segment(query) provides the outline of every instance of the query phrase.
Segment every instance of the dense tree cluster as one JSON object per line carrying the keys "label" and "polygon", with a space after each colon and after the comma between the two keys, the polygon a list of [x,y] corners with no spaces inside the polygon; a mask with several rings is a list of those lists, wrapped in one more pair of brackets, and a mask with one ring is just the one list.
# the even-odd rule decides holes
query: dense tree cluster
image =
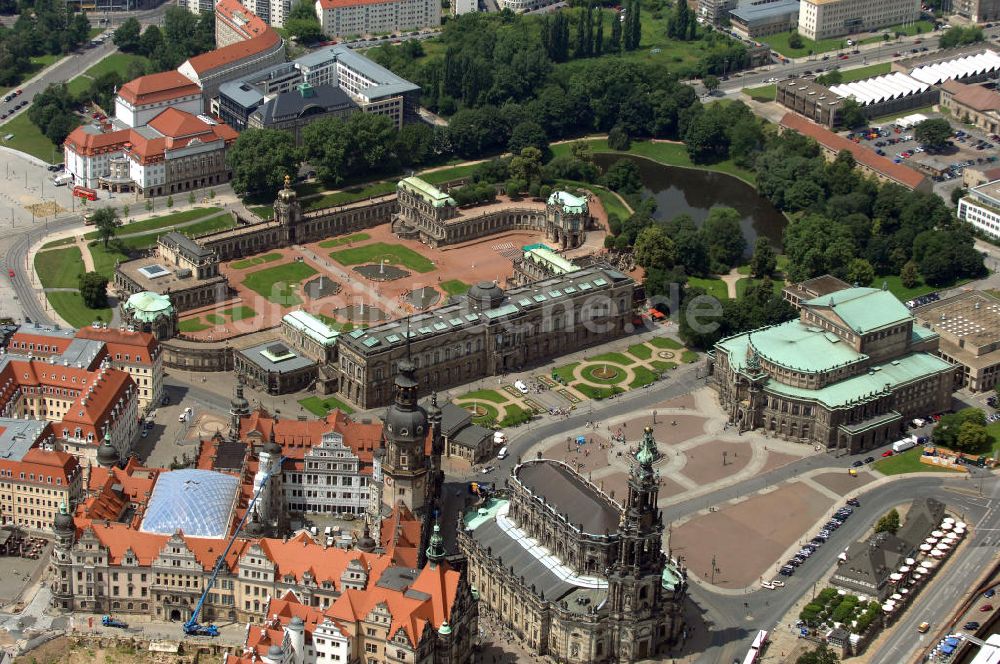
{"label": "dense tree cluster", "polygon": [[281,185],[285,176],[297,174],[301,157],[294,143],[292,135],[287,132],[269,129],[247,129],[241,133],[227,153],[227,163],[233,174],[231,184],[235,192],[242,196],[257,196],[272,195]]}
{"label": "dense tree cluster", "polygon": [[875,533],[887,532],[894,534],[898,531],[901,525],[899,512],[894,508],[879,519],[876,524],[874,530]]}
{"label": "dense tree cluster", "polygon": [[287,32],[301,43],[306,44],[311,44],[321,40],[323,36],[320,22],[316,14],[315,5],[307,0],[300,0],[292,6],[289,16],[285,22],[284,27]]}
{"label": "dense tree cluster", "polygon": [[[478,13],[466,14],[448,22],[439,38],[445,47],[444,53],[425,56],[422,48],[405,43],[400,46],[386,45],[370,50],[367,55],[398,74],[420,85],[423,91],[422,104],[433,111],[449,116],[461,108],[504,107],[512,102],[533,107],[541,100],[545,106],[558,97],[564,99],[556,108],[600,106],[626,92],[626,98],[610,105],[637,106],[637,113],[648,112],[650,93],[667,89],[680,78],[720,75],[747,66],[749,53],[743,44],[716,30],[700,36],[705,52],[696,64],[680,67],[673,74],[661,65],[624,60],[608,55],[638,48],[641,38],[641,9],[638,0],[625,3],[621,14],[590,5],[564,10],[544,17]],[[623,69],[623,82],[603,92],[582,83],[589,80],[609,81],[608,73]],[[586,115],[578,118],[577,131],[594,129]],[[643,89],[631,91],[626,88],[638,78]],[[602,128],[608,131],[614,123]]]}
{"label": "dense tree cluster", "polygon": [[764,136],[760,121],[753,114],[747,106],[740,101],[729,104],[692,105],[685,110],[683,137],[689,156],[694,163],[709,163],[730,157],[739,165],[750,166],[764,145]]}
{"label": "dense tree cluster", "polygon": [[968,27],[956,26],[950,27],[942,33],[939,39],[939,44],[940,48],[949,48],[984,41],[983,28],[973,25]]}
{"label": "dense tree cluster", "polygon": [[742,297],[734,300],[728,299],[718,302],[708,296],[702,288],[688,286],[679,313],[679,332],[683,340],[691,347],[701,349],[710,349],[719,339],[764,326],[782,323],[796,318],[797,312],[775,289],[769,277],[747,286]]}
{"label": "dense tree cluster", "polygon": [[784,235],[784,251],[789,260],[787,277],[794,282],[827,273],[846,279],[861,278],[872,273],[855,259],[865,260],[876,275],[898,275],[911,259],[926,283],[941,287],[961,278],[979,277],[985,273],[982,257],[975,249],[969,231],[958,224],[942,199],[934,194],[908,190],[893,183],[879,184],[856,169],[853,157],[844,151],[832,162],[826,162],[813,141],[791,132],[773,138],[756,163],[758,190],[780,209],[792,215]]}
{"label": "dense tree cluster", "polygon": [[966,408],[954,413],[943,415],[933,431],[933,443],[965,454],[980,454],[989,450],[993,442],[991,435],[986,427],[986,420],[984,412],[977,408]]}
{"label": "dense tree cluster", "polygon": [[76,127],[77,123],[74,113],[78,102],[69,92],[65,83],[51,85],[35,97],[27,112],[29,118],[53,144],[57,146],[61,145],[70,132]]}
{"label": "dense tree cluster", "polygon": [[11,28],[0,27],[0,86],[12,86],[21,83],[34,68],[30,58],[34,56],[68,54],[89,40],[90,23],[84,13],[75,13],[61,0],[21,0],[15,5],[9,2],[2,8],[11,13],[16,10],[18,17]]}
{"label": "dense tree cluster", "polygon": [[215,12],[207,12],[197,15],[177,6],[167,7],[163,28],[150,24],[143,32],[138,21],[131,17],[125,20],[113,35],[114,42],[121,51],[146,56],[150,62],[150,71],[130,72],[127,80],[146,73],[153,73],[174,69],[189,58],[215,48]]}

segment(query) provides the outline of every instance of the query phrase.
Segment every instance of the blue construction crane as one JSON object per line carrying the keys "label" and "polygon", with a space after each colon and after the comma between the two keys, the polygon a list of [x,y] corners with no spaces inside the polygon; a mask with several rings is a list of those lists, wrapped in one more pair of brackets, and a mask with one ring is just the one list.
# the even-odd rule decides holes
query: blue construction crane
{"label": "blue construction crane", "polygon": [[[214,624],[202,625],[198,623],[198,618],[208,594],[214,586],[219,572],[224,564],[228,553],[239,536],[260,495],[270,480],[272,473],[268,472],[264,477],[260,487],[251,500],[244,515],[224,550],[217,560],[213,569],[212,574],[189,620],[184,623],[183,627],[185,635],[194,636],[205,636],[214,637],[219,635],[219,630]],[[286,458],[282,456],[278,463],[278,472]]]}

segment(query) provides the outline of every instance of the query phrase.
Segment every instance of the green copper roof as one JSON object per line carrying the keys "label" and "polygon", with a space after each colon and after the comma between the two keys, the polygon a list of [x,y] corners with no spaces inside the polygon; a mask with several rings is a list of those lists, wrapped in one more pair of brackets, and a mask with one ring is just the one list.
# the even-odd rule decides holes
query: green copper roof
{"label": "green copper roof", "polygon": [[552,273],[556,275],[560,275],[578,271],[580,268],[567,259],[555,253],[550,250],[538,248],[532,248],[524,253],[524,258],[539,264],[547,265]]}
{"label": "green copper roof", "polygon": [[453,206],[457,205],[456,201],[448,195],[432,185],[417,177],[409,177],[399,181],[398,186],[409,191],[413,194],[419,196],[434,207],[438,207]]}
{"label": "green copper roof", "polygon": [[158,294],[154,292],[146,291],[141,291],[131,295],[126,302],[125,308],[132,311],[136,319],[145,322],[151,322],[162,315],[171,315],[173,308],[168,296]]}
{"label": "green copper roof", "polygon": [[765,387],[766,392],[802,399],[814,400],[830,408],[841,407],[884,391],[887,385],[892,389],[953,368],[948,362],[928,353],[913,353],[872,368],[872,371],[814,390],[786,385],[769,379]]}
{"label": "green copper roof", "polygon": [[811,307],[832,307],[833,311],[853,330],[858,333],[865,333],[913,319],[908,309],[892,293],[880,289],[856,287],[842,290],[806,301],[804,304]]}
{"label": "green copper roof", "polygon": [[740,370],[748,368],[748,345],[756,350],[762,359],[802,373],[824,372],[836,367],[866,360],[867,356],[858,352],[851,346],[833,334],[811,326],[804,325],[798,319],[778,325],[757,330],[720,341],[719,346],[728,353],[731,365]]}
{"label": "green copper roof", "polygon": [[643,467],[651,467],[659,455],[655,441],[653,438],[653,431],[651,427],[646,427],[644,431],[642,443],[636,455],[636,459]]}
{"label": "green copper roof", "polygon": [[587,199],[576,196],[564,191],[558,190],[553,192],[548,199],[548,205],[560,205],[565,213],[570,214],[583,214],[588,211]]}

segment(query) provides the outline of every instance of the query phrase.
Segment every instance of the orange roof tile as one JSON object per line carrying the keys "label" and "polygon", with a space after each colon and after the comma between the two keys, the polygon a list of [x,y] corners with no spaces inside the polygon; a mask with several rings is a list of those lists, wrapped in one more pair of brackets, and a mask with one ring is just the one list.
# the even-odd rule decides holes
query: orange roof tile
{"label": "orange roof tile", "polygon": [[77,338],[89,339],[103,342],[107,345],[109,354],[113,357],[117,354],[128,354],[133,357],[138,357],[137,353],[142,353],[143,361],[151,363],[150,358],[155,357],[159,352],[159,346],[155,337],[150,333],[139,331],[132,331],[109,328],[95,328],[91,325],[78,330],[76,334]]}
{"label": "orange roof tile", "polygon": [[297,582],[301,582],[305,573],[310,573],[317,583],[329,582],[339,589],[341,582],[340,578],[350,561],[359,560],[368,571],[370,583],[374,583],[392,563],[390,557],[334,547],[323,547],[304,532],[286,541],[277,539],[260,539],[261,548],[268,554],[268,558],[277,564],[277,578],[292,575]]}
{"label": "orange roof tile", "polygon": [[915,170],[901,164],[896,164],[889,159],[876,154],[872,151],[863,147],[796,113],[787,112],[781,120],[781,126],[812,138],[828,149],[837,152],[847,149],[854,157],[855,161],[910,189],[915,189],[924,184],[926,178]]}
{"label": "orange roof tile", "polygon": [[361,461],[363,474],[370,474],[374,451],[380,447],[382,435],[382,423],[378,420],[368,423],[355,421],[340,411],[333,411],[324,418],[303,421],[287,419],[275,419],[261,407],[241,419],[239,437],[244,440],[249,439],[269,440],[273,430],[276,443],[282,445],[286,458],[291,462],[302,461],[305,455],[312,447],[320,444],[323,434],[335,431],[343,436],[344,442]]}
{"label": "orange roof tile", "polygon": [[201,88],[176,70],[171,70],[164,72],[142,76],[123,85],[118,91],[117,95],[133,106],[149,105],[183,97],[201,94]]}
{"label": "orange roof tile", "polygon": [[63,336],[45,335],[32,333],[31,328],[23,327],[17,330],[10,338],[8,345],[9,350],[23,354],[30,352],[36,356],[62,354],[74,339],[73,333]]}
{"label": "orange roof tile", "polygon": [[79,154],[87,156],[121,150],[125,143],[129,141],[133,130],[125,129],[104,133],[94,133],[81,126],[73,130],[64,141],[64,145]]}
{"label": "orange roof tile", "polygon": [[215,7],[216,20],[221,20],[242,36],[243,39],[249,39],[264,33],[268,28],[267,24],[261,18],[245,7],[237,0],[220,0]]}
{"label": "orange roof tile", "polygon": [[252,56],[274,47],[281,42],[281,36],[269,27],[260,35],[247,40],[236,43],[190,58],[187,62],[197,75],[201,76],[211,71]]}

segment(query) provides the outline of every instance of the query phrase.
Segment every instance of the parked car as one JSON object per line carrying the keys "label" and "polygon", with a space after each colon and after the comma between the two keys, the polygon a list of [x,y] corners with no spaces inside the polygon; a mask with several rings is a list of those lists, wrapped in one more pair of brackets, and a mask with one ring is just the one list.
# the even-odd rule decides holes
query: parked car
{"label": "parked car", "polygon": [[963,625],[963,629],[967,631],[975,631],[979,630],[981,626],[980,622],[976,621],[969,621]]}
{"label": "parked car", "polygon": [[761,585],[762,588],[770,589],[774,589],[774,585],[770,582],[766,581],[762,581],[760,585]]}
{"label": "parked car", "polygon": [[784,581],[782,581],[778,579],[773,579],[771,582],[772,585],[777,588],[784,587],[785,585]]}
{"label": "parked car", "polygon": [[889,457],[893,456],[894,452],[891,450],[887,450],[880,455],[883,457]]}
{"label": "parked car", "polygon": [[929,629],[930,625],[928,622],[924,621],[919,624],[917,630],[920,633],[926,633]]}
{"label": "parked car", "polygon": [[993,610],[993,605],[991,604],[983,604],[979,609],[980,612],[988,612]]}
{"label": "parked car", "polygon": [[851,498],[846,501],[846,502],[848,506],[856,507],[860,507],[860,503],[857,498]]}
{"label": "parked car", "polygon": [[794,575],[795,571],[794,566],[786,565],[779,569],[779,574],[786,576],[790,576]]}
{"label": "parked car", "polygon": [[865,463],[873,463],[875,460],[876,459],[872,456],[868,456],[870,457],[866,457],[864,460]]}
{"label": "parked car", "polygon": [[993,588],[991,588],[984,592],[984,597],[989,599],[994,597],[997,591]]}
{"label": "parked car", "polygon": [[852,463],[852,467],[856,468],[864,465],[864,462],[860,460],[857,460]]}

